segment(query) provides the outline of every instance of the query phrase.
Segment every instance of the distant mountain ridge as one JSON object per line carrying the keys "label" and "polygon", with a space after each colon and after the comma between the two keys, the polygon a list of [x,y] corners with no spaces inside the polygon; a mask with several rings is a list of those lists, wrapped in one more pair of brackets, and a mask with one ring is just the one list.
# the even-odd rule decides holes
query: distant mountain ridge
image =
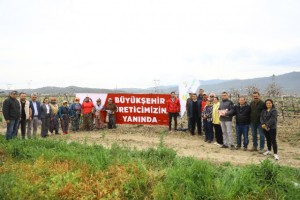
{"label": "distant mountain ridge", "polygon": [[[171,91],[175,91],[178,93],[178,85],[170,85],[168,86],[150,87],[145,89],[135,88],[126,88],[110,89],[90,88],[73,86],[65,87],[45,87],[34,89],[18,89],[18,91],[22,91],[30,94],[34,92],[44,95],[61,95],[79,93],[170,93]],[[222,80],[218,79],[210,80],[200,80],[201,88],[208,92],[212,92],[220,93],[223,91],[229,91],[233,88],[237,90],[242,94],[247,92],[247,87],[252,86],[259,88],[262,93],[266,90],[267,86],[272,83],[272,76],[267,77],[240,80],[239,79],[231,80]],[[283,94],[296,94],[300,95],[300,72],[292,72],[276,76],[274,81],[277,85],[281,87]],[[9,92],[4,90],[5,93]]]}

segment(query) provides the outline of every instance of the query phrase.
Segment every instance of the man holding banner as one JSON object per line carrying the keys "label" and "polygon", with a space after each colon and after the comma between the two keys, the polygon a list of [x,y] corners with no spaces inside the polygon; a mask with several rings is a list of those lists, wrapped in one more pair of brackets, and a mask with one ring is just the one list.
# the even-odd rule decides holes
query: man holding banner
{"label": "man holding banner", "polygon": [[179,99],[175,96],[175,92],[173,90],[171,93],[171,97],[167,102],[167,110],[169,118],[169,131],[171,131],[172,123],[172,118],[174,118],[175,128],[175,132],[177,129],[177,117],[179,116],[180,108],[181,108]]}

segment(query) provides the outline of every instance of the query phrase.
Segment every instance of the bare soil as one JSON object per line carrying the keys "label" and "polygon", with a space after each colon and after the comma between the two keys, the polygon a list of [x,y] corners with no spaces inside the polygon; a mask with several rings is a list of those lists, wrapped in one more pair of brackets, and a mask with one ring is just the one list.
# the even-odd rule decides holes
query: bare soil
{"label": "bare soil", "polygon": [[[238,150],[222,149],[214,143],[206,143],[203,136],[192,136],[187,132],[173,131],[169,132],[166,127],[162,126],[125,125],[118,125],[117,129],[110,130],[108,129],[86,132],[79,132],[73,133],[71,132],[67,135],[52,135],[46,139],[56,139],[58,138],[66,140],[70,142],[74,141],[82,143],[93,144],[99,144],[109,148],[113,144],[117,144],[124,147],[139,150],[153,147],[156,148],[162,143],[163,145],[176,151],[178,156],[188,157],[187,156],[198,158],[196,159],[208,160],[215,163],[220,163],[229,162],[234,165],[257,164],[267,158],[273,159],[273,155],[265,156],[256,152]],[[277,162],[281,165],[296,167],[300,167],[300,153],[298,145],[292,145],[284,139],[279,137],[278,140],[278,154],[281,160],[273,162]],[[249,138],[250,140],[248,149],[252,147],[252,137],[249,133]],[[5,132],[5,128],[2,124],[0,131],[3,135]]]}

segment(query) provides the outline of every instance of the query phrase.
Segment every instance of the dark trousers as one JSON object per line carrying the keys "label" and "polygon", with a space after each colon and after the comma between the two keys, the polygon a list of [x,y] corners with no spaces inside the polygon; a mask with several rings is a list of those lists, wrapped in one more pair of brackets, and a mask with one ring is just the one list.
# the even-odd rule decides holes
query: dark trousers
{"label": "dark trousers", "polygon": [[273,150],[274,154],[277,154],[277,140],[276,142],[277,129],[271,129],[268,131],[264,130],[264,133],[267,140],[267,146],[269,151],[271,151],[271,147],[273,147]]}
{"label": "dark trousers", "polygon": [[113,114],[109,114],[109,115],[108,129],[113,129],[114,128],[115,130],[116,126],[116,116]]}
{"label": "dark trousers", "polygon": [[26,128],[27,120],[25,119],[21,119],[19,122],[18,130],[20,126],[21,128],[21,133],[22,139],[25,139],[26,132]]}
{"label": "dark trousers", "polygon": [[188,116],[188,130],[191,131],[191,120]]}
{"label": "dark trousers", "polygon": [[42,123],[41,130],[41,136],[43,137],[47,137],[48,135],[48,131],[50,124],[50,115],[46,115],[45,117],[41,119]]}
{"label": "dark trousers", "polygon": [[169,119],[169,130],[171,130],[172,124],[172,118],[174,118],[175,128],[176,131],[177,129],[177,121],[178,113],[168,113]]}
{"label": "dark trousers", "polygon": [[213,125],[215,132],[216,142],[219,144],[223,145],[223,135],[222,131],[221,126],[220,124],[213,124]]}
{"label": "dark trousers", "polygon": [[196,134],[195,133],[195,129],[197,124],[197,128],[198,134],[201,134],[201,118],[199,117],[194,117],[194,116],[190,118],[191,127],[191,131],[190,129],[192,135]]}
{"label": "dark trousers", "polygon": [[203,123],[205,131],[205,139],[209,141],[213,141],[213,127],[212,122],[205,119],[204,118]]}

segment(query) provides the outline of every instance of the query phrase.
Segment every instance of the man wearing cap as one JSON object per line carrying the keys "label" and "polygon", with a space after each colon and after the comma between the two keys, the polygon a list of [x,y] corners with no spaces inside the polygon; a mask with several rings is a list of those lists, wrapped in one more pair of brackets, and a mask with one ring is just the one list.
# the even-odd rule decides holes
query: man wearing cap
{"label": "man wearing cap", "polygon": [[114,105],[112,98],[109,98],[108,100],[108,104],[106,105],[105,110],[107,111],[109,120],[108,123],[108,127],[109,129],[116,128],[116,117],[117,107],[115,103]]}
{"label": "man wearing cap", "polygon": [[31,138],[31,131],[33,128],[33,137],[36,137],[38,125],[42,124],[41,123],[41,104],[38,100],[37,102],[37,95],[36,93],[32,93],[31,95],[31,99],[29,105],[31,111],[31,116],[27,129],[27,134],[28,138]]}
{"label": "man wearing cap", "polygon": [[73,104],[71,104],[70,109],[70,113],[72,129],[73,132],[79,131],[80,120],[81,114],[81,107],[80,100],[77,96],[74,100]]}
{"label": "man wearing cap", "polygon": [[11,95],[3,102],[3,109],[2,109],[5,120],[7,124],[6,139],[7,140],[11,140],[11,139],[16,137],[17,136],[17,132],[20,116],[20,112],[21,110],[20,105],[17,99],[16,100],[17,95],[17,91],[13,91],[9,94]]}

